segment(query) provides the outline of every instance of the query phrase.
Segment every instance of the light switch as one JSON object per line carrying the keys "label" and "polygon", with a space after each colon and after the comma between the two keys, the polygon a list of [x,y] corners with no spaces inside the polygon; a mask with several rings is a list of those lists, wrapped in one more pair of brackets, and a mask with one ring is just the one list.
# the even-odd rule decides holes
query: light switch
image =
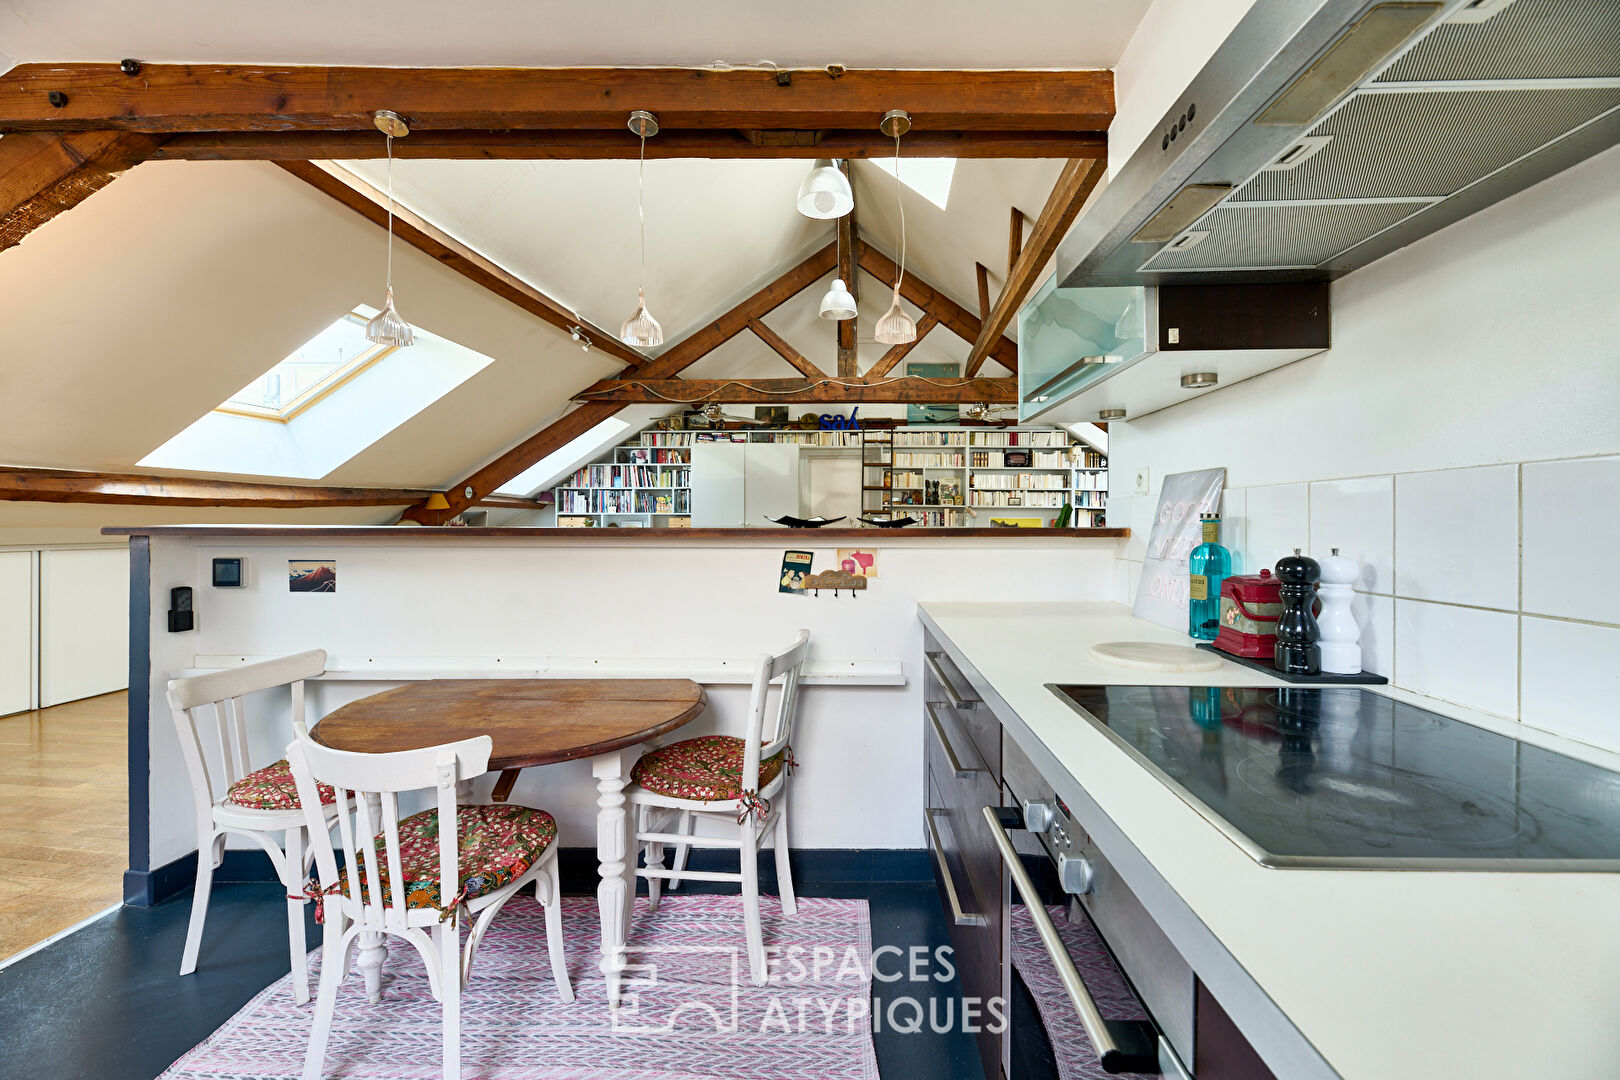
{"label": "light switch", "polygon": [[1166,330],[1167,344],[1180,344],[1180,335],[1178,327],[1171,327]]}

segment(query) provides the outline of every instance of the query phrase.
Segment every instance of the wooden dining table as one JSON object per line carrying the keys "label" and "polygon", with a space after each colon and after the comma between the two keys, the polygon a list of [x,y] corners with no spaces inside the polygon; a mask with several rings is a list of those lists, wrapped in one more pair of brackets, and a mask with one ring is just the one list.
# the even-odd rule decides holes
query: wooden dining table
{"label": "wooden dining table", "polygon": [[[522,769],[589,757],[597,791],[598,904],[601,922],[601,970],[607,982],[610,1004],[617,1005],[629,919],[635,893],[634,854],[631,848],[631,821],[623,792],[636,746],[682,726],[701,713],[707,700],[702,686],[688,679],[569,678],[551,679],[431,679],[411,683],[343,705],[319,721],[309,732],[314,741],[337,750],[376,753],[422,748],[488,734],[493,742],[489,769],[500,772],[491,797],[504,802]],[[362,942],[362,951],[374,950],[374,958],[362,958],[362,968],[380,967],[382,942]],[[470,783],[462,793],[470,798]]]}

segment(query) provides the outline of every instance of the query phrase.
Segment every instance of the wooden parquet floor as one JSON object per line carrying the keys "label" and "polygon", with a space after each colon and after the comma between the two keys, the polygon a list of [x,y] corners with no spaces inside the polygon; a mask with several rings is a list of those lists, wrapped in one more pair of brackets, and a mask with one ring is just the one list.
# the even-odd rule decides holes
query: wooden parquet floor
{"label": "wooden parquet floor", "polygon": [[121,692],[0,718],[0,807],[4,807],[4,825],[0,827],[0,880],[6,887],[0,898],[0,960],[121,901],[123,871],[127,864],[127,695]]}

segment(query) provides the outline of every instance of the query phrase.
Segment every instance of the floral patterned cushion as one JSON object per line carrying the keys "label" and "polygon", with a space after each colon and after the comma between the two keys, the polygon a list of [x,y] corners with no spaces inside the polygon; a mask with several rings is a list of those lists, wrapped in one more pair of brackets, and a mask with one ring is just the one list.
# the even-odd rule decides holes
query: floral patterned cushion
{"label": "floral patterned cushion", "polygon": [[[283,759],[244,776],[229,787],[226,801],[236,806],[266,810],[295,810],[301,808],[288,760]],[[317,784],[321,804],[329,805],[335,802],[335,794],[331,785]]]}
{"label": "floral patterned cushion", "polygon": [[[635,763],[630,778],[646,790],[675,798],[705,802],[743,799],[742,776],[745,751],[745,741],[739,737],[712,735],[685,740],[647,753]],[[788,751],[784,750],[760,762],[759,786],[762,790],[780,774]]]}
{"label": "floral patterned cushion", "polygon": [[[462,902],[496,891],[528,871],[557,837],[554,817],[542,810],[508,804],[460,805],[456,814],[460,892],[448,905],[441,900],[438,810],[423,811],[399,821],[400,859],[407,908],[434,908],[448,915]],[[385,906],[392,894],[385,854],[385,838],[380,834],[374,841]],[[348,894],[348,865],[340,866],[338,883],[326,892]],[[362,883],[362,902],[369,902],[369,889]]]}

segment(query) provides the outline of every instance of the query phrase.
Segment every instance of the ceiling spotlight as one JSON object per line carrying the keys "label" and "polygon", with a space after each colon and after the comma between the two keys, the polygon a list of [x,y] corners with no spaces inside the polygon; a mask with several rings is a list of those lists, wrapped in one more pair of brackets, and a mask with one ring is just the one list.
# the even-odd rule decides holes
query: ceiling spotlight
{"label": "ceiling spotlight", "polygon": [[814,219],[834,219],[848,214],[854,208],[854,199],[849,180],[831,159],[817,159],[811,171],[806,175],[799,189],[796,205],[801,214]]}
{"label": "ceiling spotlight", "polygon": [[1218,382],[1218,374],[1214,372],[1199,372],[1183,375],[1180,380],[1180,386],[1185,389],[1202,389],[1215,386]]}
{"label": "ceiling spotlight", "polygon": [[663,344],[664,338],[661,326],[648,310],[645,297],[646,263],[644,180],[645,150],[646,139],[659,132],[659,125],[655,115],[644,110],[635,110],[629,115],[628,128],[640,137],[640,153],[638,169],[638,214],[640,223],[641,281],[638,290],[638,308],[621,326],[620,339],[627,344],[636,347],[655,347]]}
{"label": "ceiling spotlight", "polygon": [[1122,408],[1101,409],[1098,414],[1099,421],[1106,421],[1123,420],[1126,416],[1126,410]]}
{"label": "ceiling spotlight", "polygon": [[591,348],[592,344],[590,340],[584,333],[581,327],[577,325],[569,326],[569,333],[571,338],[577,343],[581,345],[582,351],[589,352]]}

